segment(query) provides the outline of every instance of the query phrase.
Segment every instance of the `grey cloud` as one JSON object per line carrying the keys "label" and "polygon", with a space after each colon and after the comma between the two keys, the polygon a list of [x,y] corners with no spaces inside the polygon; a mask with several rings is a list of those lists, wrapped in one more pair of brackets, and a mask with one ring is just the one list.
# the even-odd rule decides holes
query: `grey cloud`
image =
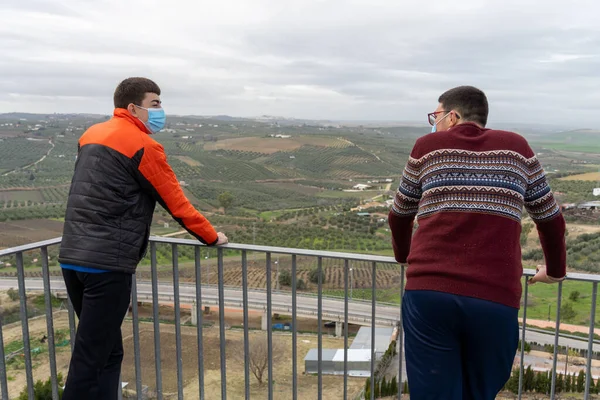
{"label": "grey cloud", "polygon": [[[34,112],[39,103],[30,99],[56,96],[56,111],[68,112],[70,105],[78,109],[110,103],[113,88],[122,78],[133,75],[146,75],[157,80],[175,113],[223,113],[246,115],[272,113],[309,118],[420,120],[435,104],[440,93],[453,85],[473,84],[486,90],[490,98],[493,121],[595,123],[594,103],[600,101],[600,34],[586,15],[600,8],[592,2],[580,11],[569,9],[563,21],[548,3],[548,14],[541,18],[535,2],[504,4],[489,2],[483,5],[465,0],[457,10],[444,8],[438,13],[409,5],[387,6],[382,11],[364,6],[300,2],[287,13],[269,13],[274,4],[256,0],[255,13],[247,24],[232,24],[227,17],[179,21],[165,19],[151,35],[151,23],[145,31],[129,33],[126,28],[99,24],[105,16],[120,13],[120,2],[107,1],[96,4],[91,16],[98,14],[94,24],[84,27],[86,8],[81,3],[7,0],[0,5],[0,15],[5,11],[53,15],[75,22],[76,29],[55,22],[48,31],[42,26],[21,30],[0,27],[0,113],[11,102],[10,93],[24,95],[14,102]],[[161,16],[153,13],[151,22]],[[189,4],[179,6],[186,12]]]}

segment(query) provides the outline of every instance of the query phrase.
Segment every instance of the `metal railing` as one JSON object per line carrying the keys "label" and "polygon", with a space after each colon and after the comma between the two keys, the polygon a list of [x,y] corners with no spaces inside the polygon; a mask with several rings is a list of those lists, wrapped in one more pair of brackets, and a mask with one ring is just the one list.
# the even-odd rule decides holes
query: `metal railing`
{"label": "metal railing", "polygon": [[[164,396],[161,362],[161,339],[159,307],[162,300],[174,303],[175,352],[177,375],[177,399],[183,399],[184,394],[181,303],[195,303],[196,330],[198,351],[198,398],[206,399],[203,339],[203,305],[218,304],[218,313],[221,389],[221,399],[227,399],[227,374],[225,306],[243,309],[244,393],[247,400],[251,394],[249,319],[249,309],[262,309],[266,311],[268,352],[267,383],[268,399],[274,399],[274,370],[272,312],[291,312],[292,364],[292,384],[290,389],[293,400],[298,399],[298,337],[297,320],[299,316],[313,315],[317,318],[318,361],[317,398],[323,398],[323,316],[343,322],[344,357],[342,391],[344,400],[356,395],[349,392],[348,328],[350,321],[371,327],[370,370],[371,387],[374,388],[376,367],[375,326],[401,326],[400,305],[376,302],[378,264],[398,265],[392,257],[347,253],[237,244],[230,244],[217,248],[218,285],[202,285],[201,246],[197,241],[152,236],[149,249],[151,281],[145,282],[133,279],[131,308],[136,397],[142,399],[143,386],[141,370],[139,300],[152,300],[153,311],[155,379],[148,386],[155,388],[157,398],[161,400]],[[58,400],[58,388],[55,335],[52,308],[52,294],[65,292],[63,281],[50,279],[48,248],[61,242],[59,237],[51,240],[0,250],[0,257],[13,256],[16,260],[17,277],[15,282],[18,287],[27,391],[30,399],[34,397],[34,383],[26,291],[43,290],[44,297],[52,398]],[[349,299],[349,271],[351,261],[369,263],[371,279],[372,301],[356,301]],[[592,363],[597,292],[600,276],[581,274],[569,274],[568,280],[589,282],[592,286],[592,301],[587,349],[585,399],[589,398],[592,375]],[[344,297],[323,296],[323,262],[326,258],[342,261]],[[317,261],[317,295],[306,295],[297,291],[298,256],[314,257]],[[291,291],[272,291],[272,258],[274,254],[291,256]],[[248,288],[248,252],[263,253],[265,257],[266,291]],[[224,280],[224,254],[225,250],[235,250],[240,256],[242,278],[240,289],[226,286]],[[195,284],[181,283],[179,271],[179,246],[193,246],[194,253]],[[172,263],[172,285],[158,280],[157,244],[171,245]],[[556,316],[556,328],[553,334],[554,347],[551,392],[551,399],[556,398],[557,368],[563,283],[559,283]],[[520,357],[519,400],[522,395],[525,360],[525,350],[529,289],[525,284]],[[42,279],[26,279],[24,264],[24,253],[40,250]],[[398,351],[397,366],[398,398],[402,398],[403,380],[403,329],[398,329],[396,341]],[[0,399],[9,399],[4,346],[0,345]],[[74,339],[76,327],[73,309],[68,301],[69,336]],[[400,280],[397,291],[401,299],[404,289],[405,266],[399,266]],[[0,314],[0,344],[4,343],[2,323]],[[535,272],[531,270],[524,270],[525,280]],[[374,390],[369,397],[374,400]]]}

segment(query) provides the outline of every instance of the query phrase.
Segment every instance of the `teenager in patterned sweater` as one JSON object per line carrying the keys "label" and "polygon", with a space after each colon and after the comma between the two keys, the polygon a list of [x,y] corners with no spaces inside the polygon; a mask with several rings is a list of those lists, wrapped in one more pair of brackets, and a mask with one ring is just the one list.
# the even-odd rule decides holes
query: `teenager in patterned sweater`
{"label": "teenager in patterned sweater", "polygon": [[[520,306],[522,269],[520,244],[521,220],[524,206],[537,227],[546,262],[529,282],[554,283],[564,279],[566,272],[565,221],[549,187],[542,167],[525,139],[512,132],[487,129],[488,105],[485,93],[473,87],[465,86],[449,90],[440,97],[438,109],[428,116],[434,132],[417,140],[405,169],[389,218],[396,261],[408,264],[406,290],[402,305],[408,379],[412,399],[460,399],[493,400],[509,378],[518,343],[518,311]],[[418,229],[412,237],[414,216],[418,220]]]}

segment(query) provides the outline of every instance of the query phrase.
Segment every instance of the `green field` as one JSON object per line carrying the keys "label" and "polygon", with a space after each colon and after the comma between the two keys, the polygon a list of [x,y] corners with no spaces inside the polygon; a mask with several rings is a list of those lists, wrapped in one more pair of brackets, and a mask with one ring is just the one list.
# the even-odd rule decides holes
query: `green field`
{"label": "green field", "polygon": [[[586,282],[566,281],[563,283],[562,296],[562,305],[571,304],[574,312],[569,315],[561,317],[561,322],[582,325],[589,325],[591,306],[592,284]],[[551,285],[539,284],[539,283],[529,287],[527,314],[528,319],[546,320],[555,321],[558,290],[558,284]],[[577,300],[569,299],[573,292],[579,292],[580,294]],[[596,323],[600,322],[600,308],[597,307],[596,314]],[[523,307],[521,310],[521,317],[523,312]],[[547,317],[550,310],[550,318]]]}

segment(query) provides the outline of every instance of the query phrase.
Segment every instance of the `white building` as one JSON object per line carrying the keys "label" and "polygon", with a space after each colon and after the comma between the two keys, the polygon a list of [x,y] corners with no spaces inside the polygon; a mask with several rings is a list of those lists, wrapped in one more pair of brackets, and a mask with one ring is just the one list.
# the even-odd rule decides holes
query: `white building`
{"label": "white building", "polygon": [[353,186],[353,189],[358,190],[364,190],[368,189],[372,187],[371,185],[362,184],[358,184]]}
{"label": "white building", "polygon": [[[370,376],[371,360],[371,344],[372,340],[371,331],[371,327],[361,327],[357,335],[353,341],[347,352],[348,362],[348,375],[356,377],[365,377]],[[344,371],[344,349],[322,349],[322,372],[326,375],[343,375]],[[394,339],[394,328],[390,327],[376,327],[374,340],[375,344],[375,361],[379,361]],[[318,373],[318,349],[310,349],[305,358],[305,373],[312,374]]]}

